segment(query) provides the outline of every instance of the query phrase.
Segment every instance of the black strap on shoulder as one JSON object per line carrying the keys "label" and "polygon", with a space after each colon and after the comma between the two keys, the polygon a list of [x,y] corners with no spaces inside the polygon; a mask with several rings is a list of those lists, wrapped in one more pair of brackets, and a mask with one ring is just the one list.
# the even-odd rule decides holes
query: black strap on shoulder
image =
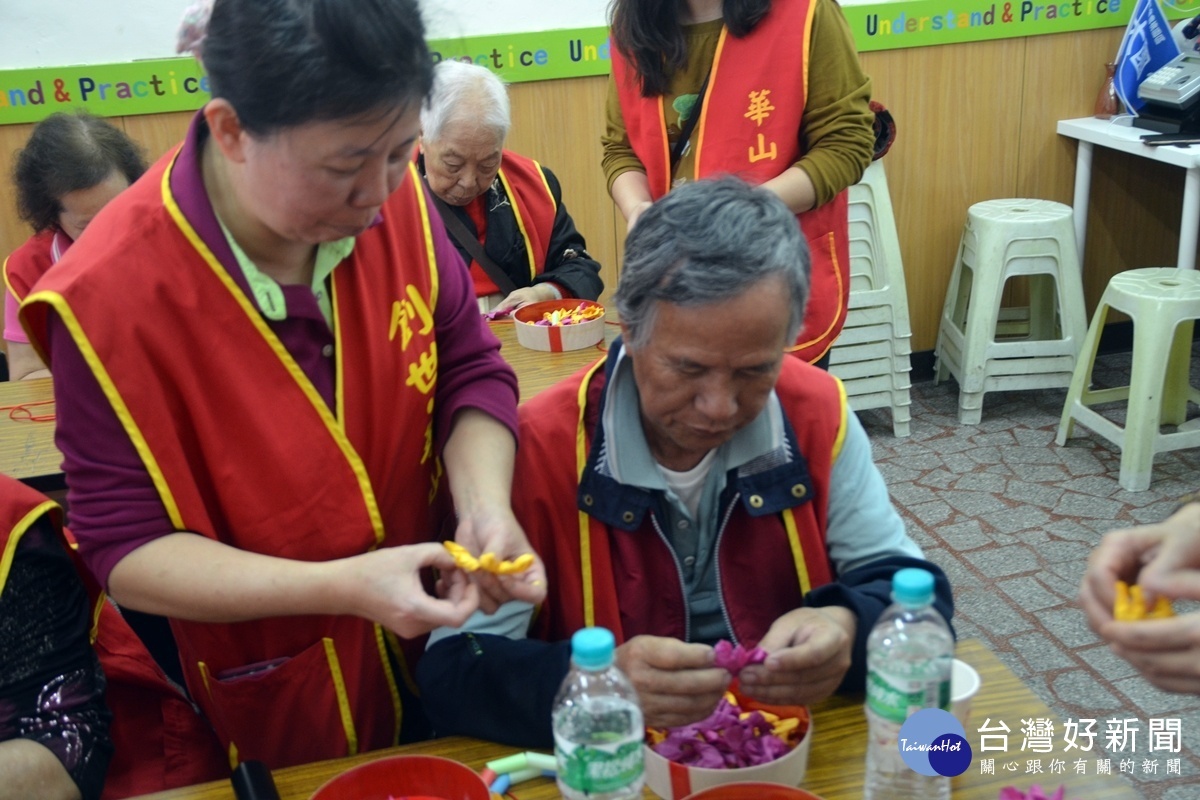
{"label": "black strap on shoulder", "polygon": [[447,230],[456,241],[464,248],[505,295],[510,294],[518,288],[510,276],[487,255],[476,237],[458,217],[448,204],[431,192],[430,194],[442,218]]}
{"label": "black strap on shoulder", "polygon": [[690,112],[681,129],[680,134],[673,147],[670,154],[670,175],[673,180],[677,168],[687,144],[701,115],[704,100],[711,72],[706,76],[699,90],[696,102]]}

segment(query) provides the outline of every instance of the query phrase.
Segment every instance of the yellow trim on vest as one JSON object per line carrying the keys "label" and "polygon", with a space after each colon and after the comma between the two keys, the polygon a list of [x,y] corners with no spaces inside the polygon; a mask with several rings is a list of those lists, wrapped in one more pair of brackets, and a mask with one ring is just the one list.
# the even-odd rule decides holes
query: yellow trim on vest
{"label": "yellow trim on vest", "polygon": [[811,589],[811,584],[795,518],[793,510],[789,508],[783,511],[782,515],[792,553],[802,595],[806,595]]}
{"label": "yellow trim on vest", "polygon": [[[212,699],[209,671],[206,662],[200,661],[197,664],[205,690],[209,697],[210,703]],[[231,770],[235,770],[239,763],[238,749],[235,743],[231,740],[228,747],[227,756]]]}
{"label": "yellow trim on vest", "polygon": [[[844,293],[845,289],[838,260],[836,245],[836,234],[831,231],[826,236],[829,246],[829,254],[831,259],[833,270],[837,283],[838,308],[845,307]],[[837,312],[829,323],[826,329],[819,335],[805,342],[800,342],[788,348],[787,352],[793,352],[815,344],[828,336],[838,321],[841,312]],[[834,343],[830,342],[825,351],[832,347]]]}
{"label": "yellow trim on vest", "polygon": [[524,241],[529,265],[529,273],[531,282],[536,276],[536,256],[526,228],[525,222],[521,214],[519,205],[515,200],[515,195],[502,167],[497,173],[510,200],[510,206],[522,237]]}
{"label": "yellow trim on vest", "polygon": [[21,518],[11,531],[4,551],[0,559],[0,592],[2,592],[10,572],[16,549],[21,539],[35,521],[49,511],[58,508],[58,504],[51,500],[46,500],[39,504]]}
{"label": "yellow trim on vest", "polygon": [[[783,511],[782,515],[799,580],[802,594],[807,594],[812,588],[793,510],[789,508]],[[849,407],[844,384],[835,376],[831,376],[837,387],[840,406],[838,430],[832,447],[831,464],[836,461],[843,447],[847,430]]]}
{"label": "yellow trim on vest", "polygon": [[340,427],[345,431],[344,359],[340,326],[340,316],[337,309],[337,302],[338,292],[335,279],[329,280],[330,288],[330,304],[331,312],[330,327],[333,332],[334,342],[335,371],[334,382],[334,400],[336,420]]}
{"label": "yellow trim on vest", "polygon": [[2,273],[3,278],[4,288],[18,300],[18,304],[22,301],[17,297],[17,293],[13,288],[8,275],[7,265],[8,265],[11,254],[5,257],[2,267],[0,267],[0,273]]}
{"label": "yellow trim on vest", "polygon": [[92,618],[92,624],[89,630],[89,642],[94,645],[98,638],[100,621],[102,612],[107,600],[107,596],[105,592],[100,592],[93,607]]}
{"label": "yellow trim on vest", "polygon": [[[318,414],[346,459],[358,482],[377,542],[383,542],[384,526],[366,468],[338,421],[332,414],[317,390],[279,339],[262,318],[224,267],[192,227],[175,201],[170,188],[170,177],[176,163],[174,159],[162,175],[162,197],[164,205],[183,235],[226,289],[292,377]],[[176,527],[186,528],[180,521]]]}
{"label": "yellow trim on vest", "polygon": [[847,428],[849,409],[846,391],[843,382],[835,376],[833,376],[836,383],[839,395],[840,409],[839,429],[832,450],[830,464],[835,463],[839,456],[844,444]]}
{"label": "yellow trim on vest", "polygon": [[709,100],[714,90],[718,75],[718,68],[728,34],[728,29],[723,26],[717,44],[704,97],[702,103],[701,117],[698,121],[695,134],[693,167],[694,179],[700,179],[701,155],[707,118],[710,108]]}
{"label": "yellow trim on vest", "polygon": [[178,530],[186,529],[177,504],[163,473],[150,447],[102,361],[99,357],[70,306],[61,294],[43,289],[31,295],[24,301],[29,304],[44,302],[53,307],[64,323],[138,453],[159,494],[173,526]]}
{"label": "yellow trim on vest", "polygon": [[[663,154],[664,183],[660,197],[668,193],[672,186],[674,176],[671,167],[671,148],[667,126],[665,108],[665,97],[663,102],[656,103],[660,129]],[[653,186],[650,191],[653,197]]]}
{"label": "yellow trim on vest", "polygon": [[392,652],[396,659],[400,672],[401,678],[410,692],[416,697],[420,697],[420,692],[412,676],[398,638],[391,630],[385,630],[385,633],[391,646]]}
{"label": "yellow trim on vest", "polygon": [[358,751],[358,743],[347,691],[337,652],[332,638],[324,637],[322,641],[335,690],[344,732],[347,740],[347,755],[355,755]]}
{"label": "yellow trim on vest", "polygon": [[815,11],[817,4],[815,0],[807,5],[802,49],[802,66],[804,82],[804,95],[801,99],[806,107],[807,97],[810,79],[810,65],[812,28],[815,17]]}
{"label": "yellow trim on vest", "polygon": [[[585,627],[595,626],[595,611],[593,577],[591,553],[590,516],[581,510],[578,513],[582,589]],[[588,452],[584,421],[589,384],[597,369],[602,368],[608,360],[606,356],[599,360],[585,373],[577,395],[579,411],[577,427],[576,446],[577,465],[576,486],[580,483],[586,465]]]}
{"label": "yellow trim on vest", "polygon": [[392,744],[398,744],[401,729],[402,713],[402,703],[388,655],[388,649],[382,626],[374,623],[374,631],[381,662],[386,678],[390,695],[392,699],[395,723]]}
{"label": "yellow trim on vest", "polygon": [[430,291],[429,308],[436,308],[440,285],[436,254],[429,212],[424,189],[424,184],[414,160],[409,166],[410,183],[416,196],[421,218],[430,273]]}

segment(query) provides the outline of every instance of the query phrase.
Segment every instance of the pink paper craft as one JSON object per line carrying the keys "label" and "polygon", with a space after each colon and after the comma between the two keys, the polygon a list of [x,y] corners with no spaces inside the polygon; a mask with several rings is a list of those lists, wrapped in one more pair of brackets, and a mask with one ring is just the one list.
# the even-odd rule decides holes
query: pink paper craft
{"label": "pink paper craft", "polygon": [[685,765],[710,769],[737,768],[760,765],[775,760],[789,752],[791,747],[772,732],[774,726],[757,711],[752,712],[744,719],[740,719],[740,710],[722,697],[712,715],[700,722],[667,730],[665,740],[651,746],[654,751],[668,760]]}
{"label": "pink paper craft", "polygon": [[1040,785],[1035,784],[1030,787],[1029,792],[1024,792],[1012,786],[1005,787],[999,792],[998,800],[1064,800],[1065,794],[1065,786],[1061,786],[1051,795],[1046,794]]}
{"label": "pink paper craft", "polygon": [[760,664],[764,662],[769,654],[759,646],[748,650],[741,645],[734,645],[726,640],[721,640],[714,647],[714,665],[728,670],[732,675],[737,676],[744,667],[753,664]]}

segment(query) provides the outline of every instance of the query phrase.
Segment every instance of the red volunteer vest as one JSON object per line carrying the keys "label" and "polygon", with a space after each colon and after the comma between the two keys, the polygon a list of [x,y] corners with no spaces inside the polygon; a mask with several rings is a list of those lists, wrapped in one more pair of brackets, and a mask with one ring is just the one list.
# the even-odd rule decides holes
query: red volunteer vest
{"label": "red volunteer vest", "polygon": [[[757,186],[777,176],[797,162],[802,154],[800,133],[807,93],[807,70],[814,4],[813,0],[774,0],[768,13],[748,36],[735,38],[722,29],[701,111],[691,142],[695,155],[693,180],[729,173]],[[847,200],[845,190],[826,205],[797,215],[809,246],[812,264],[810,296],[804,323],[792,353],[805,361],[814,362],[827,352],[842,329],[848,308],[849,278]],[[643,97],[635,66],[626,60],[618,48],[613,48],[613,71],[625,125],[632,148],[644,166],[654,200],[670,190],[669,148],[662,96]]]}
{"label": "red volunteer vest", "polygon": [[[615,529],[578,510],[575,499],[598,419],[598,404],[603,391],[604,359],[520,406],[520,444],[516,474],[539,488],[537,492],[514,492],[514,511],[550,571],[549,595],[534,620],[534,636],[550,641],[564,640],[581,627],[599,625],[612,629],[619,643],[641,634],[684,638],[687,611],[673,556],[648,519],[634,533]],[[834,579],[824,542],[830,474],[846,428],[844,394],[838,380],[795,359],[785,359],[776,390],[810,469],[815,497],[779,514],[752,518],[739,503],[727,523],[718,554],[720,588],[736,639],[749,645],[758,642],[777,618],[802,605],[805,593]]]}
{"label": "red volunteer vest", "polygon": [[[52,307],[67,326],[143,459],[176,530],[194,532],[245,550],[293,559],[324,561],[429,539],[439,526],[441,468],[433,450],[433,418],[437,363],[433,310],[437,305],[438,279],[425,196],[414,166],[382,210],[383,221],[360,236],[351,256],[331,274],[336,348],[336,408],[330,409],[273,332],[184,217],[170,191],[171,155],[102,212],[105,219],[36,288],[23,310],[29,329],[46,348],[46,314]],[[404,641],[364,619],[346,616],[308,616],[214,624],[172,620],[189,688],[228,749],[231,761],[256,758],[275,768],[392,745],[399,737],[402,710],[399,688],[424,641]],[[388,652],[401,664],[397,675]]]}
{"label": "red volunteer vest", "polygon": [[[528,279],[524,285],[529,285],[536,276],[544,273],[546,257],[551,240],[557,211],[557,204],[538,162],[504,149],[498,176],[510,201],[518,229],[524,241],[528,262]],[[470,266],[479,294],[489,294],[501,291],[473,259]]]}
{"label": "red volunteer vest", "polygon": [[[221,749],[209,725],[197,715],[182,693],[171,685],[133,630],[109,602],[64,537],[63,541],[92,601],[94,625],[90,637],[107,679],[106,702],[113,715],[110,731],[114,748],[101,800],[135,796],[222,778],[228,770]],[[11,478],[0,475],[0,573],[0,592],[4,587],[16,548],[22,536],[39,519],[47,515],[61,535],[62,510],[51,500]]]}
{"label": "red volunteer vest", "polygon": [[32,236],[6,259],[3,267],[5,284],[19,302],[23,300],[31,288],[41,277],[66,251],[72,245],[72,240],[65,234],[53,229],[46,229]]}
{"label": "red volunteer vest", "polygon": [[512,203],[514,216],[525,242],[529,265],[530,280],[543,272],[557,211],[557,204],[538,162],[512,152],[505,150],[498,175]]}

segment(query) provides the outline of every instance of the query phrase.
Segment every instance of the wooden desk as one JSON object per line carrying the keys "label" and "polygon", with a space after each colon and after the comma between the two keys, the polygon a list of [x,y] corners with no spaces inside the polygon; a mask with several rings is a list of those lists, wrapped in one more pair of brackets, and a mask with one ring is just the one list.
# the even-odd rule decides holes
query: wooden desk
{"label": "wooden desk", "polygon": [[1200,146],[1148,146],[1141,141],[1142,136],[1154,132],[1131,126],[1129,118],[1104,120],[1088,117],[1058,121],[1057,134],[1078,140],[1073,206],[1078,253],[1081,261],[1084,257],[1093,152],[1096,145],[1179,167],[1185,170],[1185,180],[1177,264],[1178,269],[1195,269],[1197,241],[1200,236]]}
{"label": "wooden desk", "polygon": [[[61,457],[54,444],[54,422],[35,422],[10,418],[8,410],[0,411],[0,473],[16,478],[43,492],[65,489],[61,466]],[[560,353],[547,353],[530,350],[517,343],[514,324],[511,320],[505,319],[490,323],[491,329],[502,342],[501,353],[517,372],[521,399],[527,399],[599,358],[603,352],[596,348]],[[47,378],[27,381],[0,382],[0,407],[53,400],[52,381]],[[606,344],[614,339],[619,332],[618,325],[606,325]],[[53,405],[31,409],[38,414],[53,413]]]}
{"label": "wooden desk", "polygon": [[[502,343],[501,353],[517,374],[521,401],[526,400],[595,361],[603,355],[603,351],[595,347],[559,353],[540,352],[525,348],[517,342],[514,322],[510,318],[490,322],[491,329]],[[619,333],[619,325],[606,323],[604,345],[611,343]],[[610,321],[614,315],[609,314]]]}
{"label": "wooden desk", "polygon": [[[48,378],[0,383],[0,416],[0,473],[17,478],[43,492],[65,489],[61,468],[61,457],[54,444],[54,423],[50,421],[35,422],[25,419],[12,419],[8,407],[30,403],[39,403],[53,400],[52,381]],[[30,411],[37,416],[54,413],[54,405],[31,406]]]}
{"label": "wooden desk", "polygon": [[[1088,753],[1088,775],[1074,775],[1071,766],[1075,757],[1062,751],[1061,721],[992,654],[977,639],[959,642],[958,657],[973,665],[981,674],[982,686],[973,703],[968,735],[975,753],[971,768],[953,781],[954,800],[995,800],[1002,786],[1015,785],[1025,790],[1033,782],[1052,787],[1066,783],[1068,797],[1092,800],[1135,800],[1139,796],[1121,777],[1095,775],[1094,759],[1099,753]],[[828,800],[861,800],[866,740],[866,722],[860,703],[835,697],[814,707],[814,740],[804,787]],[[517,751],[513,748],[464,738],[449,738],[277,771],[275,779],[282,800],[306,800],[323,782],[349,768],[390,754],[419,753],[446,756],[480,770],[486,762]],[[1055,752],[1041,755],[1045,775],[1024,775],[1026,757],[1037,754],[1021,753],[1021,718],[1048,717],[1056,719]],[[979,728],[989,716],[993,722],[1004,721],[1011,730],[1007,754],[991,752],[986,755],[996,757],[996,775],[980,775]],[[234,796],[227,780],[147,796],[161,800],[231,800]],[[547,800],[560,797],[554,782],[544,778],[520,784],[513,792],[523,800]],[[1066,775],[1050,775],[1048,765],[1051,758],[1065,759],[1068,766]],[[1020,772],[1003,771],[1002,762],[1020,761]],[[644,797],[655,797],[647,790]]]}

